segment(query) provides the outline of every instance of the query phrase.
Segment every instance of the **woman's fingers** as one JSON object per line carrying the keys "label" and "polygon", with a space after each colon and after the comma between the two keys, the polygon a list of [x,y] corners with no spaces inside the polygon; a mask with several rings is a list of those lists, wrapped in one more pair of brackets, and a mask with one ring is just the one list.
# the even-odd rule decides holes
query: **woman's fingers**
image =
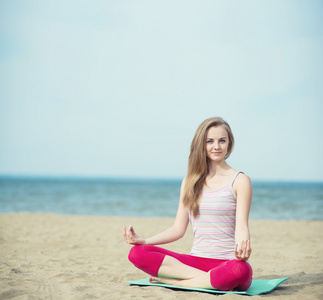
{"label": "woman's fingers", "polygon": [[239,259],[240,259],[242,252],[242,246],[243,242],[239,245],[240,244],[236,244],[235,249],[235,256]]}
{"label": "woman's fingers", "polygon": [[246,256],[247,246],[248,241],[243,241],[242,244],[242,248],[241,257],[243,260]]}
{"label": "woman's fingers", "polygon": [[247,246],[247,250],[248,258],[249,258],[252,251],[250,244],[250,240],[249,239]]}
{"label": "woman's fingers", "polygon": [[250,240],[245,240],[247,241],[242,241],[240,245],[236,244],[234,251],[235,255],[237,259],[245,261],[250,257],[251,249],[250,244]]}
{"label": "woman's fingers", "polygon": [[247,241],[242,241],[241,251],[242,249],[241,254],[244,256],[246,252],[246,247]]}
{"label": "woman's fingers", "polygon": [[238,254],[238,244],[236,244],[234,250],[235,256],[239,255]]}
{"label": "woman's fingers", "polygon": [[130,225],[128,230],[127,231],[126,226],[123,226],[123,234],[125,241],[129,244],[135,245],[140,244],[145,244],[146,242],[145,240],[141,238],[136,234],[132,225]]}
{"label": "woman's fingers", "polygon": [[251,252],[250,240],[247,240],[246,243],[245,250],[244,259],[247,260],[249,259]]}
{"label": "woman's fingers", "polygon": [[243,259],[245,254],[246,249],[246,245],[245,241],[242,241],[241,244],[239,255],[240,259]]}
{"label": "woman's fingers", "polygon": [[127,232],[126,226],[123,226],[123,234],[124,238],[127,243],[131,243],[132,241],[132,235],[133,237],[132,231],[133,229],[131,225],[130,226],[128,230]]}
{"label": "woman's fingers", "polygon": [[134,229],[132,225],[130,225],[129,230],[129,232],[132,234],[130,235],[135,235],[135,233]]}
{"label": "woman's fingers", "polygon": [[123,226],[123,234],[125,241],[127,241],[126,228],[126,226]]}
{"label": "woman's fingers", "polygon": [[127,232],[127,237],[128,243],[131,243],[132,241],[132,237],[131,226],[130,226]]}
{"label": "woman's fingers", "polygon": [[240,245],[238,245],[238,252],[240,256],[243,252],[244,250],[244,242],[243,239]]}
{"label": "woman's fingers", "polygon": [[130,225],[127,231],[125,225],[123,231],[126,242],[130,244],[137,244],[137,235],[135,233],[132,225]]}

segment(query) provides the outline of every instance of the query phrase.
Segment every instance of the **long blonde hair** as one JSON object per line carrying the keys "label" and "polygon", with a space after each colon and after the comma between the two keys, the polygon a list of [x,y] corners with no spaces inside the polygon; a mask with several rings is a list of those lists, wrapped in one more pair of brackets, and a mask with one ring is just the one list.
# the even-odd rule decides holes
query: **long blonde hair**
{"label": "long blonde hair", "polygon": [[231,129],[228,123],[219,117],[212,117],[214,118],[209,118],[202,122],[196,131],[193,139],[191,145],[189,158],[188,163],[188,169],[186,178],[185,182],[183,203],[193,214],[196,219],[199,213],[199,205],[198,201],[203,187],[205,182],[206,177],[209,171],[208,160],[206,153],[206,143],[207,133],[208,129],[212,127],[223,126],[227,130],[229,141],[228,149],[226,154],[225,159],[229,157],[233,149],[234,143],[234,137],[232,133]]}

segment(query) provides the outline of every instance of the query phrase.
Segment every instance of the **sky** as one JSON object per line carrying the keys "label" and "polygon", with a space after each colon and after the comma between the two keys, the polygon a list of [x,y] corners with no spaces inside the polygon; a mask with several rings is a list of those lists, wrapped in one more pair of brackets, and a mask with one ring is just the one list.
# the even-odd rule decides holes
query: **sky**
{"label": "sky", "polygon": [[196,129],[204,119],[220,115],[230,124],[237,142],[228,162],[233,168],[243,171],[255,180],[288,181],[323,181],[323,117],[323,6],[322,1],[275,1],[190,1],[122,1],[100,1],[66,0],[60,1],[0,0],[0,175],[23,176],[129,177],[144,178],[183,178],[186,173],[190,144]]}

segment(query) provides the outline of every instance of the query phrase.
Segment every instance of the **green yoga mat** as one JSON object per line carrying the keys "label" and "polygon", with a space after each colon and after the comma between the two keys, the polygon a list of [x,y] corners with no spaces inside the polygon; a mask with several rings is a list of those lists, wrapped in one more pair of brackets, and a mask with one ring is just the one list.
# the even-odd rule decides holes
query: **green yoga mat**
{"label": "green yoga mat", "polygon": [[223,291],[212,289],[192,288],[184,287],[180,287],[172,285],[162,284],[156,283],[150,283],[148,278],[143,279],[134,281],[127,281],[126,283],[131,285],[148,286],[157,286],[175,289],[204,292],[211,293],[223,294],[227,293],[236,294],[250,295],[250,296],[268,293],[275,289],[278,285],[290,278],[288,276],[283,278],[272,279],[264,280],[253,280],[250,288],[246,291],[238,292],[240,291]]}

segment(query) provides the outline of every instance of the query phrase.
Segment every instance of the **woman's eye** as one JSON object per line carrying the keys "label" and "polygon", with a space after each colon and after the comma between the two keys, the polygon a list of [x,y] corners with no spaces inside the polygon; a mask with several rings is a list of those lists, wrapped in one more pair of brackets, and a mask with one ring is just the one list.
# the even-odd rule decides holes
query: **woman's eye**
{"label": "woman's eye", "polygon": [[221,143],[225,142],[225,140],[220,140]]}
{"label": "woman's eye", "polygon": [[212,140],[208,140],[207,143],[212,143]]}

